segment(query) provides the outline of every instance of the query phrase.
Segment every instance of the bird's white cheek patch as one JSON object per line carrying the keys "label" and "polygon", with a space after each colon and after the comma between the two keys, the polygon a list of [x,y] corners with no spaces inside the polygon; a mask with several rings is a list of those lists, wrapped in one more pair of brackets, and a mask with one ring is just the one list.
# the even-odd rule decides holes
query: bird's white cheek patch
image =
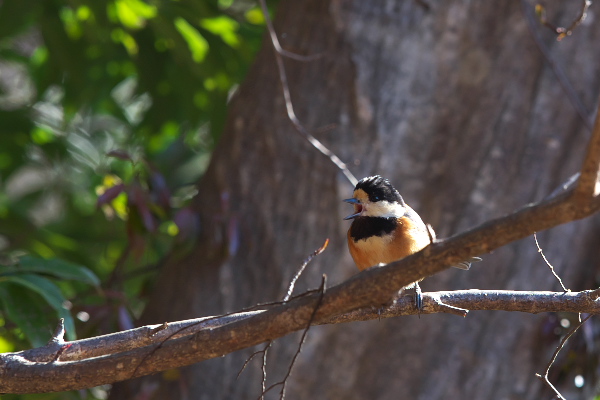
{"label": "bird's white cheek patch", "polygon": [[404,215],[406,211],[404,207],[398,203],[395,202],[391,203],[387,201],[379,201],[374,203],[369,203],[364,212],[362,216],[367,216],[387,218],[394,217],[398,218]]}

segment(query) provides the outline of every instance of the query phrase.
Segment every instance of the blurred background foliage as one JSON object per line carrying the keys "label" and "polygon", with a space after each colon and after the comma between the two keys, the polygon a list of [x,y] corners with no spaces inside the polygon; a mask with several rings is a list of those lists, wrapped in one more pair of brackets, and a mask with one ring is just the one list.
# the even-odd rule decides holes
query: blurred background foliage
{"label": "blurred background foliage", "polygon": [[[188,201],[197,191],[195,183],[204,171],[224,124],[227,101],[241,81],[258,49],[265,21],[255,2],[243,0],[0,0],[0,353],[45,344],[60,317],[65,318],[69,338],[90,336],[130,328],[135,317],[141,312],[161,257],[178,246],[184,250],[197,228]],[[56,398],[102,397],[101,392],[89,392]]]}

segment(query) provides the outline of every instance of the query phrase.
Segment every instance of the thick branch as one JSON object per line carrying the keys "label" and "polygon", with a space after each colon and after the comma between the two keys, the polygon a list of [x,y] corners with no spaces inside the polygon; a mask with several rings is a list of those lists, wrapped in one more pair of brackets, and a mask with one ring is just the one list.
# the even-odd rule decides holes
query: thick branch
{"label": "thick branch", "polygon": [[[67,343],[68,348],[60,354],[59,362],[53,356],[59,351],[50,344],[42,348],[16,353],[4,354],[0,357],[2,377],[0,381],[0,390],[4,393],[27,393],[78,389],[129,378],[138,365],[137,376],[188,364],[191,359],[199,361],[220,356],[214,349],[243,348],[247,338],[240,330],[233,327],[243,321],[253,325],[255,317],[264,316],[274,311],[260,310],[219,317],[212,317],[171,323],[163,329],[160,325],[148,326],[128,331]],[[458,291],[423,293],[424,307],[422,314],[449,312],[448,306],[474,310],[499,310],[535,313],[544,312],[582,312],[600,315],[600,290],[577,292],[530,292],[465,290]],[[416,314],[413,296],[406,295],[398,298],[391,306],[382,308],[369,307],[320,321],[317,324],[327,324],[369,320]],[[174,337],[157,348],[169,336],[175,333]],[[187,348],[187,355],[177,355],[182,350]],[[223,340],[224,332],[228,332],[229,339]],[[145,362],[139,364],[148,354],[152,354]],[[220,327],[221,332],[214,332],[214,327]],[[285,304],[277,308],[287,308]],[[89,358],[81,356],[86,353]],[[123,351],[115,354],[111,352]]]}
{"label": "thick branch", "polygon": [[566,312],[600,314],[600,303],[597,299],[600,295],[600,290],[590,290],[579,292],[514,291],[498,290],[474,290],[447,291],[423,293],[423,310],[419,311],[415,308],[413,296],[403,296],[397,299],[391,306],[383,308],[370,307],[353,311],[321,322],[323,324],[328,324],[358,321],[363,321],[409,315],[448,312],[447,306],[473,311],[478,310],[515,311],[530,313],[553,312]]}
{"label": "thick branch", "polygon": [[[600,304],[596,301],[597,291],[570,292],[488,291],[475,290],[465,290],[423,293],[424,307],[420,314],[429,314],[448,311],[439,304],[471,310],[492,310],[517,311],[533,313],[546,312],[569,312],[600,313]],[[60,362],[80,360],[123,352],[150,345],[157,345],[167,340],[188,336],[205,329],[222,326],[263,313],[264,309],[222,316],[206,317],[169,323],[164,325],[151,325],[97,337],[69,342],[69,348],[63,351],[60,357]],[[368,307],[337,316],[320,322],[318,324],[328,324],[385,318],[417,314],[411,295],[398,297],[389,307]],[[48,362],[54,359],[58,348],[50,344],[44,347],[23,351],[15,354],[30,362]]]}
{"label": "thick branch", "polygon": [[[68,343],[69,347],[63,351],[60,357],[60,361],[75,361],[113,354],[132,350],[146,346],[159,344],[168,339],[173,339],[190,335],[201,330],[220,326],[252,316],[265,310],[242,312],[229,315],[216,317],[205,317],[194,319],[168,323],[161,325],[149,325],[129,330],[91,338],[78,340]],[[51,343],[43,347],[19,352],[14,354],[30,362],[48,362],[53,360],[58,349],[64,347],[65,342],[60,346],[56,346]]]}

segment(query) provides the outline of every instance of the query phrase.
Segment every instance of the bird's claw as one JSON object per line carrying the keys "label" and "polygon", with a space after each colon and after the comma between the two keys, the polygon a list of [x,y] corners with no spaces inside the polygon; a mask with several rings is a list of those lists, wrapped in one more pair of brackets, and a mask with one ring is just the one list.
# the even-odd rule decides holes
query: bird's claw
{"label": "bird's claw", "polygon": [[422,292],[420,287],[418,283],[414,283],[415,295],[415,303],[419,317],[420,317],[421,312],[423,309],[423,305]]}

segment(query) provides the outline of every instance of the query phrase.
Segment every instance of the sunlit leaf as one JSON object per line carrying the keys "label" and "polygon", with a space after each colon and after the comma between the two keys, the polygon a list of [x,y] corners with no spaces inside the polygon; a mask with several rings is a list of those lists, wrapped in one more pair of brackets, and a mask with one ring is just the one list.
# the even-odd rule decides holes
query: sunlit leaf
{"label": "sunlit leaf", "polygon": [[200,25],[201,26],[208,31],[216,35],[220,36],[223,41],[232,47],[236,47],[241,43],[236,32],[238,31],[239,25],[236,21],[226,16],[220,16],[213,18],[209,18],[201,20]]}
{"label": "sunlit leaf", "polygon": [[[2,353],[11,352],[15,350],[15,348],[14,344],[4,338],[0,336],[0,353]],[[1,304],[1,300],[0,302]]]}
{"label": "sunlit leaf", "polygon": [[187,43],[193,59],[197,63],[202,62],[205,58],[209,48],[208,43],[198,30],[191,25],[183,18],[177,18],[175,21],[175,26]]}
{"label": "sunlit leaf", "polygon": [[[111,33],[111,37],[114,42],[121,43],[125,48],[130,55],[136,55],[139,50],[137,43],[133,37],[128,33],[124,30],[119,28],[115,28]],[[116,73],[112,74],[116,76]]]}
{"label": "sunlit leaf", "polygon": [[45,129],[41,127],[36,127],[31,133],[31,137],[33,142],[37,144],[42,145],[48,143],[53,142],[56,138],[52,131]]}
{"label": "sunlit leaf", "polygon": [[107,204],[111,202],[120,194],[125,190],[125,184],[121,183],[106,189],[97,199],[97,206],[99,207],[103,205]]}
{"label": "sunlit leaf", "polygon": [[43,46],[39,46],[41,47],[36,48],[32,55],[30,59],[31,63],[36,66],[40,66],[46,62],[48,58],[48,51],[47,47]]}
{"label": "sunlit leaf", "polygon": [[81,37],[82,33],[82,29],[79,21],[76,16],[74,11],[69,7],[62,7],[60,14],[61,19],[64,25],[65,30],[71,39],[77,39]]}
{"label": "sunlit leaf", "polygon": [[247,10],[245,16],[246,20],[251,23],[257,25],[261,25],[265,24],[265,21],[264,16],[261,9],[257,7]]}
{"label": "sunlit leaf", "polygon": [[157,13],[156,7],[139,0],[115,0],[115,9],[116,15],[120,22],[126,27],[132,29],[139,29],[143,27],[148,19],[154,18]]}
{"label": "sunlit leaf", "polygon": [[78,7],[76,11],[76,18],[82,21],[86,21],[92,18],[93,18],[93,14],[91,10],[88,6],[83,5]]}

